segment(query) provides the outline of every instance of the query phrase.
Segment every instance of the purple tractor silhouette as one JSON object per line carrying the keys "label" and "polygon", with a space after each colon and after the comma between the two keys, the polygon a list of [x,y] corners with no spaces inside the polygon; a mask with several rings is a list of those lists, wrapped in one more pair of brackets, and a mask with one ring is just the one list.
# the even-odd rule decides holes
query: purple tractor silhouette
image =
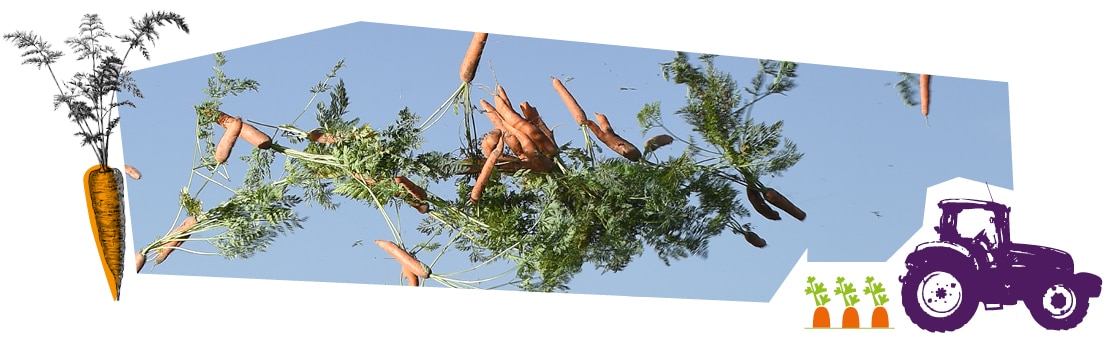
{"label": "purple tractor silhouette", "polygon": [[[1100,297],[1102,278],[1090,273],[1074,273],[1074,262],[1069,253],[1057,249],[1027,244],[1010,242],[1009,219],[1010,207],[995,202],[966,199],[947,199],[939,202],[942,213],[940,223],[935,229],[940,240],[920,244],[906,259],[907,274],[900,276],[902,305],[913,323],[927,331],[942,332],[957,330],[970,321],[981,302],[986,310],[998,310],[1022,301],[1038,324],[1049,330],[1064,330],[1076,327],[1086,315],[1090,298]],[[958,217],[982,214],[987,216],[989,224],[969,237],[958,230]]]}

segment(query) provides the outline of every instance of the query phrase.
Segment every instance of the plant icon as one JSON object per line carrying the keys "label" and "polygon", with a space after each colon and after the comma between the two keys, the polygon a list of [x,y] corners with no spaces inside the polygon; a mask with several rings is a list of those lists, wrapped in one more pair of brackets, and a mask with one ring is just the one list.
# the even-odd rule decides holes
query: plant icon
{"label": "plant icon", "polygon": [[888,314],[883,305],[889,301],[886,294],[882,294],[886,291],[881,282],[876,282],[873,276],[867,276],[866,279],[867,286],[863,290],[864,294],[869,296],[872,298],[875,308],[872,313],[871,322],[871,328],[887,328],[889,325]]}
{"label": "plant icon", "polygon": [[842,295],[843,300],[846,307],[842,316],[842,328],[859,328],[859,315],[854,305],[860,301],[859,297],[855,293],[857,292],[854,286],[851,282],[846,282],[844,277],[838,276],[837,279],[837,288],[834,289],[834,293]]}
{"label": "plant icon", "polygon": [[830,314],[825,306],[831,299],[828,296],[824,283],[816,281],[816,277],[808,276],[807,281],[808,285],[805,292],[813,297],[816,307],[813,318],[813,328],[830,328]]}

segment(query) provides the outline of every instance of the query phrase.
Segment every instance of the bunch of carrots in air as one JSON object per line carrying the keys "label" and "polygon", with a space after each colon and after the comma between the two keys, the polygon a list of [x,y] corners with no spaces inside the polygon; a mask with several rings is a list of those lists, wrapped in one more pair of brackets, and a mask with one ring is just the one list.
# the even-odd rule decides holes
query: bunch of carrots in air
{"label": "bunch of carrots in air", "polygon": [[[371,204],[382,213],[395,240],[374,239],[377,245],[401,264],[400,278],[409,286],[421,286],[421,279],[431,279],[451,287],[475,288],[479,280],[459,280],[432,268],[450,247],[469,252],[477,268],[501,258],[515,262],[520,281],[540,276],[541,280],[523,286],[543,290],[559,288],[587,262],[618,272],[647,245],[656,249],[664,261],[694,255],[704,256],[707,241],[729,227],[756,248],[768,246],[765,240],[735,218],[749,214],[737,201],[732,184],[742,185],[754,210],[770,221],[782,219],[771,205],[802,221],[807,214],[776,190],[757,181],[762,172],[779,172],[793,165],[800,156],[789,142],[780,142],[781,121],[773,126],[754,124],[750,119],[738,125],[744,137],[714,144],[731,150],[735,163],[712,165],[700,164],[689,146],[682,156],[657,163],[647,155],[678,140],[697,146],[669,133],[648,137],[642,151],[619,134],[605,114],[594,111],[592,120],[563,82],[552,76],[551,85],[586,139],[587,151],[559,142],[552,128],[529,101],[513,102],[504,86],[496,84],[489,99],[472,100],[470,92],[489,34],[474,33],[459,70],[461,85],[435,113],[423,121],[405,108],[396,123],[380,131],[342,118],[348,101],[342,80],[331,86],[321,83],[314,95],[332,88],[331,101],[318,104],[318,128],[306,132],[292,125],[273,126],[277,135],[264,134],[259,123],[220,111],[220,99],[243,89],[256,89],[253,81],[227,78],[220,71],[208,92],[215,95],[198,109],[199,141],[211,141],[210,125],[224,131],[216,142],[196,148],[207,151],[193,173],[213,183],[215,170],[226,164],[239,140],[251,144],[249,185],[234,191],[233,198],[204,211],[193,193],[181,195],[185,218],[173,229],[137,253],[137,272],[154,251],[157,265],[198,233],[227,227],[227,233],[206,239],[228,257],[246,257],[265,248],[274,233],[298,226],[300,219],[291,211],[299,201],[286,201],[288,188],[303,187],[310,197],[328,208],[333,193]],[[420,135],[445,115],[450,105],[464,109],[465,146],[463,159],[434,150],[411,156],[419,147]],[[409,205],[426,217],[420,227],[421,233],[452,233],[450,244],[435,245],[428,242],[407,246],[385,209],[391,200]],[[769,91],[786,91],[794,64],[761,62],[761,72],[778,74]],[[256,167],[270,165],[272,153],[287,156],[286,177],[265,183]],[[430,181],[444,181],[460,176],[457,199],[443,198],[424,187]],[[597,160],[592,151],[591,135],[620,158]],[[487,118],[492,128],[480,131],[472,117],[474,108]],[[277,142],[279,133],[296,143],[306,141],[306,148],[299,150]],[[619,176],[631,177],[631,186],[607,186]],[[440,251],[432,260],[422,261],[417,257],[421,251]],[[244,215],[257,225],[253,230],[241,230]],[[640,122],[644,130],[656,126],[667,128],[662,121]],[[331,80],[344,62],[340,62],[326,78]],[[513,182],[506,180],[514,177],[519,191],[508,191]],[[744,176],[725,173],[725,168],[734,168]],[[688,195],[698,195],[698,205],[689,202]],[[706,76],[724,76],[711,69]],[[219,52],[218,66],[225,60]],[[198,171],[209,167],[210,175]]]}

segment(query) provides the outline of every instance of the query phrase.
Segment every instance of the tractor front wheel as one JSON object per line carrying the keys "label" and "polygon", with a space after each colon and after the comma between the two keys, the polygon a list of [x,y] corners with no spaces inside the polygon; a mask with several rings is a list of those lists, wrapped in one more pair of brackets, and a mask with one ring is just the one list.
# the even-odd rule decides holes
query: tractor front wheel
{"label": "tractor front wheel", "polygon": [[1037,323],[1048,330],[1065,330],[1074,328],[1083,321],[1089,306],[1089,298],[1081,295],[1068,283],[1057,282],[1044,287],[1037,291],[1024,301],[1032,316]]}

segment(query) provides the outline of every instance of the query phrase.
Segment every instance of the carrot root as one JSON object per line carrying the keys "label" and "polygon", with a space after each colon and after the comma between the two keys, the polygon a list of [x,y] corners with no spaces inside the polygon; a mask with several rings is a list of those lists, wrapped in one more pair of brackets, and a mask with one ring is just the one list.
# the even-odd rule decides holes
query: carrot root
{"label": "carrot root", "polygon": [[141,252],[137,252],[135,256],[136,264],[136,273],[140,272],[144,266],[146,262],[146,256]]}
{"label": "carrot root", "polygon": [[653,151],[659,148],[673,143],[674,138],[671,136],[666,134],[662,134],[650,138],[646,141],[644,146],[647,151]]}
{"label": "carrot root", "polygon": [[220,164],[226,162],[243,128],[243,122],[238,118],[228,121],[224,127],[225,128],[225,132],[220,139],[215,150],[215,160]]}
{"label": "carrot root", "polygon": [[479,201],[486,185],[491,175],[496,163],[500,156],[500,152],[502,152],[504,142],[502,136],[497,144],[495,149],[490,152],[484,165],[481,170],[470,194],[470,200],[475,203]]}
{"label": "carrot root", "polygon": [[419,213],[423,214],[427,213],[429,209],[429,205],[426,202],[427,194],[425,190],[415,184],[407,178],[402,176],[393,177],[395,182],[400,184],[418,201],[410,201],[411,206],[415,208]]}
{"label": "carrot root", "polygon": [[130,177],[133,179],[138,180],[142,178],[142,174],[134,167],[130,165],[126,164],[125,165],[125,173]]}
{"label": "carrot root", "polygon": [[920,86],[921,113],[927,118],[929,113],[930,99],[930,87],[931,75],[925,74],[921,74],[919,82]]}
{"label": "carrot root", "polygon": [[[242,123],[242,127],[239,136],[242,139],[256,147],[262,149],[269,149],[272,143],[272,139],[252,125],[248,123]],[[242,122],[239,117],[233,117],[223,112],[220,112],[217,121],[218,124],[225,128],[235,120]]]}
{"label": "carrot root", "polygon": [[488,33],[476,32],[474,34],[460,68],[459,74],[462,81],[466,83],[469,83],[473,81],[487,40]]}
{"label": "carrot root", "polygon": [[403,268],[402,272],[407,281],[409,286],[415,286],[417,287],[419,283],[417,275]]}
{"label": "carrot root", "polygon": [[747,231],[743,233],[747,242],[752,245],[758,248],[763,248],[767,246],[767,241],[754,232]]}
{"label": "carrot root", "polygon": [[386,252],[398,261],[402,265],[405,270],[410,272],[423,279],[429,278],[429,273],[426,267],[419,261],[393,242],[378,239],[374,242]]}
{"label": "carrot root", "polygon": [[800,209],[791,202],[785,197],[773,188],[767,188],[764,194],[765,198],[768,202],[792,216],[800,221],[804,221],[806,217],[805,212]]}
{"label": "carrot root", "polygon": [[552,77],[552,82],[553,86],[565,104],[578,125],[584,124],[589,121],[583,109],[561,81],[555,77]]}
{"label": "carrot root", "polygon": [[781,220],[781,215],[766,203],[762,192],[756,189],[748,187],[746,191],[748,199],[757,213],[770,220],[776,221]]}
{"label": "carrot root", "polygon": [[315,129],[310,132],[307,137],[310,141],[322,144],[326,144],[335,143],[336,139],[332,135],[324,133],[324,131],[320,129]]}
{"label": "carrot root", "polygon": [[[175,238],[181,239],[169,242],[160,248],[155,258],[154,263],[157,265],[163,263],[175,248],[179,247],[184,243],[184,239],[189,238],[190,234],[183,234]],[[188,216],[171,234],[180,234],[189,231],[196,223],[196,218],[193,216]]]}
{"label": "carrot root", "polygon": [[[638,162],[642,157],[640,151],[632,144],[618,135],[609,127],[607,131],[592,121],[586,121],[586,124],[599,140],[615,152],[628,159],[634,162]],[[597,120],[602,123],[608,123],[607,117],[599,113],[594,113]]]}
{"label": "carrot root", "polygon": [[118,301],[123,276],[125,241],[125,226],[123,180],[123,175],[119,169],[112,168],[98,164],[91,167],[84,173],[83,180],[89,217],[94,239],[110,291],[114,301]]}

